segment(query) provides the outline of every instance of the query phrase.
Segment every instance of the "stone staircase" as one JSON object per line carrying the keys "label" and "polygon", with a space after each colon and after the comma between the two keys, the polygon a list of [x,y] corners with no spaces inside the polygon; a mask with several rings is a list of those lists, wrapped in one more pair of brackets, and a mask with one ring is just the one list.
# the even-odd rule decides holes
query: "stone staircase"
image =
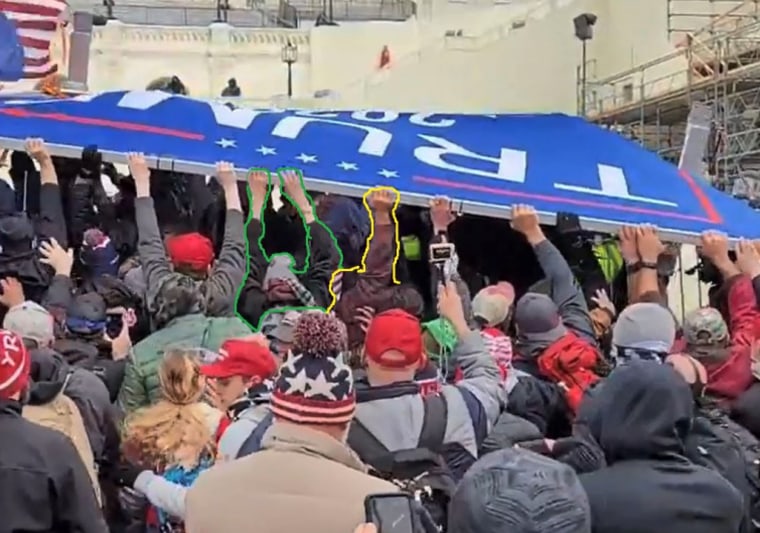
{"label": "stone staircase", "polygon": [[[497,5],[454,14],[449,18],[430,25],[421,32],[421,44],[419,48],[393,61],[390,69],[377,71],[342,87],[333,89],[342,106],[349,107],[363,106],[381,108],[419,110],[442,110],[464,112],[514,111],[513,107],[500,106],[499,93],[503,91],[508,79],[509,65],[504,65],[507,53],[512,64],[519,55],[519,47],[525,45],[520,31],[526,26],[531,26],[545,18],[556,9],[567,8],[576,0],[535,0],[511,4]],[[488,93],[471,99],[473,87]],[[530,54],[524,53],[521,58],[528,62]],[[535,35],[531,33],[530,42],[535,41]],[[567,58],[560,58],[565,63]]]}

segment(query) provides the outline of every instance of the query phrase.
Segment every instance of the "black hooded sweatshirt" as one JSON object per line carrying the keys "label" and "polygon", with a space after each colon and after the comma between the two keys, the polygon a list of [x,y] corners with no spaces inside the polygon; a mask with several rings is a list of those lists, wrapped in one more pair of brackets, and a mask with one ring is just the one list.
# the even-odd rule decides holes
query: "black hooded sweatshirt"
{"label": "black hooded sweatshirt", "polygon": [[654,532],[683,533],[740,533],[747,527],[742,495],[727,481],[716,472],[694,464],[686,458],[685,441],[691,429],[694,412],[693,397],[688,385],[671,367],[651,362],[637,361],[615,369],[588,401],[594,404],[584,409],[589,431],[602,449],[608,466],[597,471],[579,476],[591,502],[593,533],[650,533]]}
{"label": "black hooded sweatshirt", "polygon": [[60,354],[48,348],[31,349],[31,369],[30,376],[32,380],[29,391],[29,404],[34,405],[42,405],[52,401],[61,391],[76,404],[82,418],[95,459],[100,463],[105,462],[107,457],[118,457],[118,437],[117,422],[114,409],[110,401],[108,390],[102,380],[90,371],[70,366]]}

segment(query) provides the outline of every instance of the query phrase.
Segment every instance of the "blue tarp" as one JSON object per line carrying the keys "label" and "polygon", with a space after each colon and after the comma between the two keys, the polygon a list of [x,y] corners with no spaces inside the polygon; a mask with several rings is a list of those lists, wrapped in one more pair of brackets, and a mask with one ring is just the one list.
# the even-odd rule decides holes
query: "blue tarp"
{"label": "blue tarp", "polygon": [[296,167],[302,170],[311,189],[360,196],[367,188],[380,185],[395,186],[402,194],[402,202],[423,205],[433,194],[450,196],[462,211],[506,218],[513,203],[533,204],[550,224],[558,211],[578,213],[585,228],[614,231],[623,223],[653,223],[677,240],[689,239],[705,229],[721,230],[733,237],[760,238],[760,216],[744,203],[719,192],[700,179],[688,175],[631,141],[575,117],[560,115],[459,115],[382,112],[329,112],[233,109],[221,104],[156,92],[136,91],[89,95],[65,100],[0,103],[0,145],[18,149],[26,136],[42,136],[57,155],[77,156],[85,145],[97,144],[109,161],[123,162],[126,151],[144,151],[152,167],[210,174],[217,160],[230,161],[243,172],[250,167]]}

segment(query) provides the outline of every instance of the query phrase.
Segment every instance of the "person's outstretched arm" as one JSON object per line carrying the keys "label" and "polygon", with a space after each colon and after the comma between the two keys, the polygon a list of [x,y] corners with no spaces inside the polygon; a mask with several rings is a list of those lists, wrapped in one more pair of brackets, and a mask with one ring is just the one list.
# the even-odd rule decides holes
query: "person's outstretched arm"
{"label": "person's outstretched arm", "polygon": [[558,307],[564,325],[595,346],[597,342],[586,300],[567,262],[556,247],[547,239],[540,226],[537,212],[532,206],[517,205],[512,208],[512,225],[515,230],[523,234],[533,249],[545,275],[551,282],[551,297]]}
{"label": "person's outstretched arm", "polygon": [[150,171],[142,154],[131,153],[128,157],[128,161],[130,172],[135,182],[136,189],[135,210],[135,216],[138,232],[138,253],[146,285],[146,304],[148,309],[152,309],[154,301],[161,287],[172,271],[170,262],[167,257],[157,219],[153,199],[150,195]]}
{"label": "person's outstretched arm", "polygon": [[207,306],[207,315],[212,316],[230,316],[234,314],[234,305],[236,296],[245,275],[246,265],[244,223],[241,202],[237,185],[237,177],[232,166],[228,163],[217,163],[217,178],[224,192],[226,207],[224,236],[221,250],[209,277],[206,281],[207,288],[206,293],[208,297]]}

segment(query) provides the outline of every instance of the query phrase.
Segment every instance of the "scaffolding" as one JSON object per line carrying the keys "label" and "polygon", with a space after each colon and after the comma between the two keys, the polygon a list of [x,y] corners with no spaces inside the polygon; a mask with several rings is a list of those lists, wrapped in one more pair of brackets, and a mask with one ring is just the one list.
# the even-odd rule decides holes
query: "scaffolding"
{"label": "scaffolding", "polygon": [[[709,2],[712,8],[678,13],[671,8],[679,0],[668,0],[669,32],[678,41],[677,50],[670,54],[607,78],[587,81],[586,100],[587,119],[612,128],[660,154],[663,158],[677,162],[683,145],[688,115],[693,102],[707,103],[712,108],[713,122],[704,175],[722,188],[730,186],[738,179],[742,183],[757,183],[759,187],[747,195],[755,197],[760,193],[760,0],[735,1],[724,13],[714,13],[716,3],[729,0],[687,0],[692,4]],[[682,24],[685,19],[694,23],[700,17],[709,18],[708,23],[692,30]]]}

